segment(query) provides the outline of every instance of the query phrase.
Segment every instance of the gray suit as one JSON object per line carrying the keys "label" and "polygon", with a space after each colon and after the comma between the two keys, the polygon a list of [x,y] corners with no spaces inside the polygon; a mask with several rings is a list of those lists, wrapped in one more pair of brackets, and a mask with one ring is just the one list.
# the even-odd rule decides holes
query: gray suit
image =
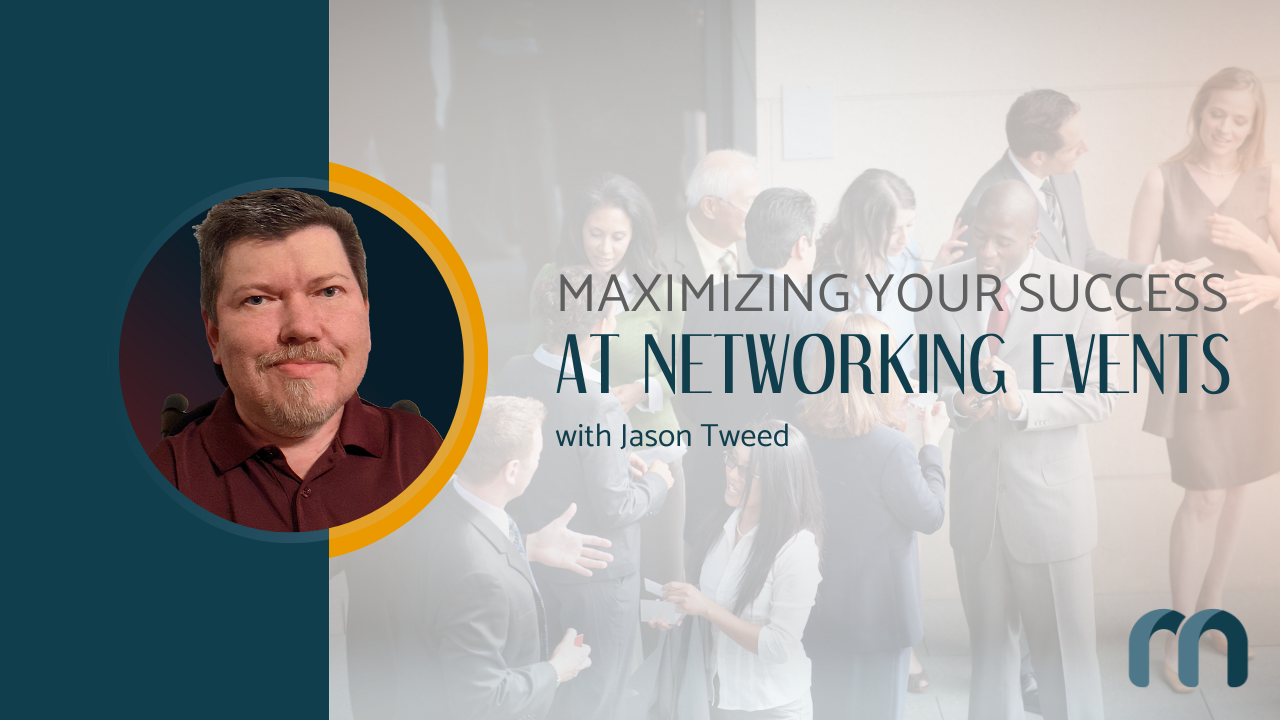
{"label": "gray suit", "polygon": [[546,633],[543,605],[529,568],[507,535],[468,503],[449,485],[418,515],[397,532],[359,553],[361,574],[352,574],[353,590],[350,627],[350,667],[353,707],[359,718],[484,718],[490,720],[533,720],[547,717],[558,687],[554,670],[548,662],[550,640]]}
{"label": "gray suit", "polygon": [[[687,214],[681,216],[676,222],[662,229],[657,236],[657,251],[668,272],[678,276],[682,274],[688,276],[691,281],[703,278],[710,274],[718,272],[716,268],[704,268],[699,254],[689,231]],[[755,266],[748,254],[746,241],[741,241],[735,244],[737,253],[739,273],[751,273]]]}
{"label": "gray suit", "polygon": [[[1081,185],[1076,172],[1070,174],[1049,176],[1049,180],[1059,199],[1066,230],[1065,239],[1041,205],[1039,220],[1040,240],[1035,247],[1046,257],[1090,274],[1111,274],[1113,279],[1106,285],[1114,291],[1114,282],[1127,273],[1144,273],[1146,265],[1113,256],[1097,248],[1088,228]],[[963,224],[972,227],[977,204],[983,193],[993,185],[1008,180],[1026,181],[1006,152],[995,165],[980,178],[966,200],[960,214]],[[975,250],[971,238],[971,232],[967,231],[962,238],[968,244],[962,259],[973,258]],[[1139,283],[1130,282],[1125,287],[1127,293],[1131,287],[1135,293],[1140,291]]]}
{"label": "gray suit", "polygon": [[[1025,400],[1025,418],[1014,420],[1002,407],[980,422],[954,411],[953,400],[959,389],[943,366],[940,397],[946,404],[956,428],[951,460],[951,536],[973,651],[970,718],[1022,718],[1019,678],[1019,615],[1025,624],[1046,718],[1102,718],[1101,691],[1096,646],[1090,554],[1097,541],[1097,511],[1090,456],[1083,424],[1107,420],[1115,406],[1113,396],[1100,392],[1096,334],[1116,332],[1112,314],[1092,312],[1082,298],[1072,311],[1058,312],[1047,304],[1036,313],[1019,309],[1037,302],[1024,292],[1014,304],[998,355],[1012,367]],[[990,301],[979,314],[972,300],[963,312],[949,313],[933,302],[920,318],[921,333],[941,334],[955,354],[962,334],[969,345],[986,331]],[[1042,391],[1062,391],[1033,393],[1033,334],[1074,335],[1080,366],[1090,368],[1084,393],[1076,393],[1064,337],[1045,337],[1042,348]],[[1070,286],[1075,270],[1035,253],[1030,271],[1042,277],[1029,285],[1046,298],[1050,275],[1055,275],[1059,289]],[[940,271],[954,288],[964,275],[976,276],[975,262],[966,261]]]}

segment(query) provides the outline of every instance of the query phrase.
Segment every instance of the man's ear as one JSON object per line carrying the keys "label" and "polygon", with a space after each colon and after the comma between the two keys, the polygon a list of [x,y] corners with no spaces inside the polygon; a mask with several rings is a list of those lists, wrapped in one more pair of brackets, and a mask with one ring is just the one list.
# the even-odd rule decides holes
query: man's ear
{"label": "man's ear", "polygon": [[813,244],[807,236],[801,236],[793,246],[791,254],[792,258],[802,261],[806,256],[813,251]]}
{"label": "man's ear", "polygon": [[519,459],[513,459],[503,466],[501,473],[503,481],[509,485],[514,486],[518,479],[522,464]]}
{"label": "man's ear", "polygon": [[1049,157],[1049,153],[1042,151],[1036,151],[1027,156],[1028,163],[1034,168],[1038,168],[1043,166]]}
{"label": "man's ear", "polygon": [[1029,248],[1034,249],[1035,245],[1037,244],[1040,237],[1040,231],[1038,228],[1034,230],[1030,237]]}
{"label": "man's ear", "polygon": [[216,324],[212,321],[207,312],[202,310],[201,314],[205,327],[206,340],[211,351],[213,362],[216,364],[221,364],[218,348],[219,340],[219,332]]}
{"label": "man's ear", "polygon": [[716,213],[718,200],[710,196],[705,196],[698,202],[698,207],[701,212],[706,218],[714,220],[716,216]]}

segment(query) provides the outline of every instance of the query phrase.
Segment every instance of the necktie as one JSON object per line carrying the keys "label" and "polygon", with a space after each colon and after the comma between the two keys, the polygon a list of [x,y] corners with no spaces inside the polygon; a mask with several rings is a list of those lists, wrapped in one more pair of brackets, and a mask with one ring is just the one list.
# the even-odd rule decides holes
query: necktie
{"label": "necktie", "polygon": [[543,600],[533,575],[521,534],[515,520],[509,516],[509,538],[524,561],[535,593],[539,608],[540,640],[543,658],[549,657],[548,652],[548,643],[547,630],[545,626],[545,612],[543,608]]}
{"label": "necktie", "polygon": [[1050,218],[1062,238],[1066,240],[1065,221],[1062,214],[1061,207],[1053,187],[1050,179],[1046,178],[1043,183],[1041,189],[1044,194],[1046,208]]}
{"label": "necktie", "polygon": [[725,275],[730,275],[734,274],[733,259],[733,255],[731,251],[725,251],[718,262],[720,278],[716,278],[721,281]]}
{"label": "necktie", "polygon": [[[993,307],[990,312],[986,333],[1002,336],[1008,324],[1010,309],[1008,305],[1009,285],[1002,282],[999,290],[996,295],[999,302],[999,307]],[[988,347],[990,356],[996,356],[1001,345],[997,338],[987,338]]]}

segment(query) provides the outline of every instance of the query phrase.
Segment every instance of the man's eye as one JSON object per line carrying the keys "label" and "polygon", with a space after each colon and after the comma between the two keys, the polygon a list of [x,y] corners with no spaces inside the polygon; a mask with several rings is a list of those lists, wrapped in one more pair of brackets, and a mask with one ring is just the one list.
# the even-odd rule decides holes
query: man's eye
{"label": "man's eye", "polygon": [[265,303],[265,298],[262,296],[250,296],[244,300],[244,304],[254,306],[259,306]]}
{"label": "man's eye", "polygon": [[324,297],[329,298],[335,297],[341,292],[341,288],[335,286],[331,286],[323,289],[321,293]]}

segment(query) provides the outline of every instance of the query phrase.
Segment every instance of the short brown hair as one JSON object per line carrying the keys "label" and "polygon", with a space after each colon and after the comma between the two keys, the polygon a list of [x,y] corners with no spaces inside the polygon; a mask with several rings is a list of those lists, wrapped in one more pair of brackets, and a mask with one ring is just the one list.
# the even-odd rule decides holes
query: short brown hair
{"label": "short brown hair", "polygon": [[1006,134],[1010,149],[1015,156],[1025,158],[1038,151],[1054,154],[1061,149],[1065,142],[1060,132],[1062,125],[1080,110],[1080,106],[1063,93],[1049,89],[1037,89],[1026,93],[1015,100],[1006,117]]}
{"label": "short brown hair", "polygon": [[[587,293],[575,298],[568,292],[561,289],[562,279],[573,288],[580,288],[588,278],[592,278],[593,286],[603,288],[603,283],[596,282],[602,278],[594,277],[586,266],[569,266],[547,277],[533,290],[533,314],[545,331],[547,339],[553,350],[563,349],[569,333],[580,336],[588,333],[606,317],[607,309],[592,309]],[[562,293],[565,299],[563,310],[561,306]]]}
{"label": "short brown hair", "polygon": [[471,483],[483,483],[489,479],[511,460],[526,460],[532,451],[534,434],[539,432],[546,413],[545,406],[537,399],[508,396],[492,396],[485,399],[476,431],[469,447],[458,468],[458,474]]}
{"label": "short brown hair", "polygon": [[[898,421],[897,413],[904,397],[904,390],[895,375],[890,376],[890,393],[865,394],[859,382],[850,382],[848,393],[841,393],[837,386],[809,399],[801,413],[800,420],[811,433],[827,437],[857,437],[865,434],[880,425],[896,426]],[[870,371],[872,389],[878,389],[880,385],[880,335],[888,335],[890,348],[897,345],[890,327],[867,314],[849,312],[837,316],[827,323],[823,332],[837,347],[843,334],[860,334],[868,339],[871,351],[865,365]]]}
{"label": "short brown hair", "polygon": [[201,308],[216,326],[216,303],[221,284],[224,257],[231,244],[241,239],[280,240],[300,230],[314,226],[327,226],[338,234],[364,299],[369,300],[365,253],[353,219],[345,209],[330,206],[321,198],[290,189],[271,189],[248,193],[222,202],[210,209],[204,221],[193,227],[200,251],[201,281]]}

